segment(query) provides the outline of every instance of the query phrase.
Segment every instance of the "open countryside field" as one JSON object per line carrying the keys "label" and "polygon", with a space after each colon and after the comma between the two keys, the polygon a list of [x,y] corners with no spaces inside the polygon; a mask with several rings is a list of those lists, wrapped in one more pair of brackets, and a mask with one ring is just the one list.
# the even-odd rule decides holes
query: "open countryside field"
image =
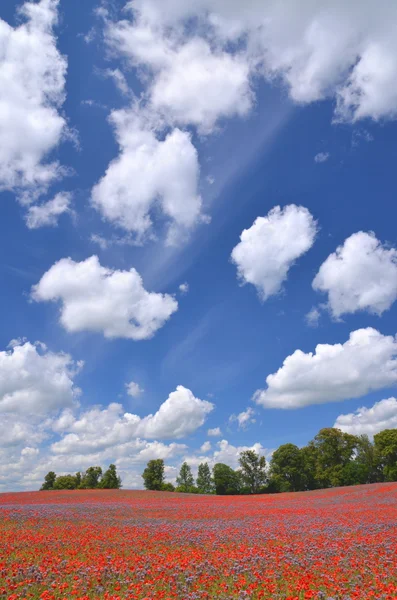
{"label": "open countryside field", "polygon": [[112,490],[0,494],[0,598],[11,600],[34,598],[44,600],[67,599],[176,599],[235,598],[240,600],[265,598],[280,599],[378,599],[391,600],[397,598],[397,483],[390,483],[289,494],[248,496],[208,496]]}

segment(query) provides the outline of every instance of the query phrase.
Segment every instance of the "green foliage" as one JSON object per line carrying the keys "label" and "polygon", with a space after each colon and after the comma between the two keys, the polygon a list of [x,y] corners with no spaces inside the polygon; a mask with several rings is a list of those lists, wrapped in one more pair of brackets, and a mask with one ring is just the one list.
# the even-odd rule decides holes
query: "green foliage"
{"label": "green foliage", "polygon": [[355,463],[360,466],[360,476],[356,478],[355,483],[374,483],[381,480],[381,475],[382,475],[375,445],[372,443],[367,435],[361,435],[357,437],[358,441],[357,448],[356,450]]}
{"label": "green foliage", "polygon": [[45,477],[44,482],[40,489],[42,491],[49,490],[53,490],[56,478],[56,473],[52,471],[50,471]]}
{"label": "green foliage", "polygon": [[82,479],[81,472],[77,472],[75,476],[76,482],[76,487],[79,488],[80,488]]}
{"label": "green foliage", "polygon": [[104,474],[98,486],[103,489],[121,489],[121,478],[117,474],[117,470],[115,465],[112,463]]}
{"label": "green foliage", "polygon": [[172,483],[168,482],[162,484],[161,491],[173,492],[175,491],[175,487]]}
{"label": "green foliage", "polygon": [[383,481],[397,481],[397,429],[388,429],[379,433],[374,436],[374,442],[376,455],[379,466],[381,470]]}
{"label": "green foliage", "polygon": [[242,487],[242,483],[240,474],[234,471],[232,468],[225,464],[221,463],[214,464],[213,472],[213,476],[216,494],[221,495],[232,495],[239,494]]}
{"label": "green foliage", "polygon": [[310,441],[307,446],[300,449],[300,453],[302,458],[302,491],[312,490],[317,489],[321,487],[316,477],[317,463],[317,459],[318,453],[314,441]]}
{"label": "green foliage", "polygon": [[275,491],[283,492],[298,491],[305,489],[304,462],[304,456],[298,447],[293,444],[289,443],[281,446],[273,453],[270,465],[270,481]]}
{"label": "green foliage", "polygon": [[194,485],[194,480],[190,466],[184,461],[180,469],[179,475],[176,479],[177,487],[177,491],[187,493],[191,492]]}
{"label": "green foliage", "polygon": [[145,488],[148,490],[161,490],[164,483],[164,459],[154,459],[149,461],[142,475],[144,482]]}
{"label": "green foliage", "polygon": [[107,489],[119,489],[121,486],[121,478],[117,474],[115,465],[111,464],[102,477],[102,471],[101,467],[89,467],[83,475],[79,471],[74,475],[69,474],[56,477],[55,473],[51,471],[46,475],[41,490],[61,490],[106,488]]}
{"label": "green foliage", "polygon": [[90,466],[83,475],[81,480],[80,489],[96,489],[99,485],[100,479],[102,475],[102,471],[101,467],[97,466]]}
{"label": "green foliage", "polygon": [[344,470],[352,459],[355,451],[359,443],[357,437],[343,432],[335,428],[324,428],[314,437],[314,445],[317,452],[316,457],[316,478],[320,487],[325,488],[343,485]]}
{"label": "green foliage", "polygon": [[72,490],[76,489],[76,477],[73,475],[64,475],[62,476],[58,476],[55,481],[54,484],[54,490]]}
{"label": "green foliage", "polygon": [[210,494],[214,493],[214,482],[212,477],[210,468],[207,462],[200,464],[198,468],[198,474],[196,482],[198,493],[205,494]]}
{"label": "green foliage", "polygon": [[240,453],[239,459],[241,478],[244,486],[248,489],[250,494],[257,494],[266,483],[267,481],[266,464],[266,460],[264,456],[259,456],[254,450],[247,450]]}

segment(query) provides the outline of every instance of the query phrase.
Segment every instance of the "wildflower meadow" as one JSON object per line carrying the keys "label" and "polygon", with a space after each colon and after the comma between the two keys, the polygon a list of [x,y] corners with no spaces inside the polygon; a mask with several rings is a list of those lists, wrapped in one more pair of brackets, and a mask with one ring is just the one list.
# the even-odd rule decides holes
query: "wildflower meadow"
{"label": "wildflower meadow", "polygon": [[169,600],[232,599],[334,600],[373,599],[392,600],[397,598],[397,482],[296,493],[243,496],[223,496],[113,490],[83,490],[0,494],[0,598],[6,600],[87,600],[103,598],[109,600]]}

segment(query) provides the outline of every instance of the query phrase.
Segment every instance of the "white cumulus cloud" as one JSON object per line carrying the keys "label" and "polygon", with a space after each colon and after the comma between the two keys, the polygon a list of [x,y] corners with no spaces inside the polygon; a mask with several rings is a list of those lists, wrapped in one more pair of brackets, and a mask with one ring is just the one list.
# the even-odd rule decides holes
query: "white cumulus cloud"
{"label": "white cumulus cloud", "polygon": [[130,397],[137,398],[142,395],[144,391],[140,386],[139,384],[133,381],[126,383],[126,387],[127,393]]}
{"label": "white cumulus cloud", "polygon": [[106,38],[109,45],[131,61],[132,66],[143,66],[149,69],[152,75],[148,88],[149,107],[171,124],[182,125],[193,124],[203,133],[211,132],[219,118],[246,115],[251,108],[252,100],[249,77],[249,64],[243,54],[225,52],[202,37],[194,36],[188,39],[175,35],[169,35],[138,9],[133,22],[125,20],[115,23],[108,22],[106,29]]}
{"label": "white cumulus cloud", "polygon": [[[194,123],[212,124],[216,116],[230,116],[234,107],[235,115],[245,111],[249,105],[248,81],[254,75],[272,82],[277,81],[286,87],[292,100],[298,103],[308,103],[330,98],[335,100],[335,119],[352,122],[369,117],[376,120],[397,117],[397,42],[395,32],[397,5],[392,1],[380,4],[374,0],[337,0],[333,2],[304,0],[298,3],[293,0],[254,0],[244,3],[233,0],[198,0],[189,3],[184,0],[136,0],[127,4],[133,19],[107,25],[108,42],[135,65],[148,69],[151,75],[148,87],[153,98],[158,98],[159,108],[166,107],[177,119],[182,117]],[[195,99],[194,91],[203,86]],[[223,88],[216,84],[222,80]]]}
{"label": "white cumulus cloud", "polygon": [[254,409],[249,406],[246,410],[236,415],[234,414],[230,416],[229,420],[232,424],[232,422],[237,421],[238,425],[240,429],[245,429],[251,424],[256,422],[255,415],[256,414]]}
{"label": "white cumulus cloud", "polygon": [[282,367],[275,373],[266,378],[267,388],[256,392],[253,399],[265,408],[293,409],[315,404],[319,404],[364,396],[372,391],[393,386],[397,384],[397,339],[392,336],[386,336],[372,328],[358,329],[351,333],[348,341],[343,344],[318,344],[314,352],[305,353],[298,349],[285,359]]}
{"label": "white cumulus cloud", "polygon": [[[239,457],[241,452],[248,450],[252,450],[261,456],[265,456],[267,460],[269,460],[274,450],[263,447],[261,443],[257,442],[250,446],[235,446],[228,441],[224,439],[216,443],[216,448],[211,455],[198,455],[196,454],[184,456],[183,460],[185,460],[194,470],[201,462],[208,462],[209,466],[212,467],[217,463],[224,463],[236,470],[239,466]],[[204,452],[202,448],[200,450]]]}
{"label": "white cumulus cloud", "polygon": [[200,451],[204,453],[206,453],[210,451],[211,449],[211,444],[209,441],[205,441],[200,448]]}
{"label": "white cumulus cloud", "polygon": [[[69,406],[74,406],[81,390],[74,385],[73,379],[83,364],[74,362],[69,354],[50,352],[45,345],[40,343],[33,344],[23,340],[14,340],[10,348],[0,352],[0,413],[16,413],[29,416],[27,423],[32,418]],[[8,427],[7,427],[7,435],[12,435]]]}
{"label": "white cumulus cloud", "polygon": [[180,293],[184,295],[188,293],[189,291],[189,284],[186,282],[179,285],[179,289]]}
{"label": "white cumulus cloud", "polygon": [[334,427],[338,428],[345,432],[355,435],[365,434],[372,436],[383,430],[397,428],[397,399],[393,397],[376,402],[371,408],[362,407],[358,409],[353,413],[339,415],[336,420]]}
{"label": "white cumulus cloud", "polygon": [[46,190],[51,182],[63,174],[59,162],[47,160],[49,153],[57,147],[66,131],[66,121],[59,111],[65,99],[65,78],[67,67],[66,59],[58,52],[53,29],[57,22],[59,0],[42,0],[38,2],[24,2],[19,12],[24,21],[14,28],[0,18],[0,190],[10,190],[18,193],[23,201],[29,202]]}
{"label": "white cumulus cloud", "polygon": [[65,213],[71,213],[71,209],[70,207],[72,198],[72,194],[65,192],[61,192],[55,196],[52,200],[46,202],[40,205],[33,205],[29,207],[26,217],[26,222],[29,229],[36,229],[45,226],[57,226],[59,217]]}
{"label": "white cumulus cloud", "polygon": [[168,223],[167,244],[176,246],[195,224],[202,220],[201,209],[202,202],[198,190],[199,166],[197,152],[192,143],[190,133],[174,128],[161,140],[156,133],[156,126],[136,108],[113,111],[110,120],[114,127],[120,150],[120,155],[110,163],[105,174],[92,190],[92,203],[105,219],[134,235],[138,244],[151,234],[153,222],[152,217],[155,210],[160,210]]}
{"label": "white cumulus cloud", "polygon": [[321,152],[317,154],[316,154],[314,158],[314,161],[317,163],[321,163],[325,162],[329,159],[330,155],[328,152]]}
{"label": "white cumulus cloud", "polygon": [[217,428],[208,429],[207,434],[208,436],[215,437],[220,437],[222,434],[221,430],[219,427],[215,427]]}
{"label": "white cumulus cloud", "polygon": [[312,307],[312,308],[305,316],[306,323],[311,327],[317,327],[319,323],[321,316],[320,310],[316,307]]}
{"label": "white cumulus cloud", "polygon": [[313,244],[316,236],[317,228],[316,222],[310,212],[304,207],[293,205],[289,205],[282,209],[278,205],[272,209],[266,217],[258,217],[250,228],[243,231],[240,237],[240,242],[232,251],[231,258],[237,267],[239,280],[244,284],[249,282],[256,287],[262,300],[266,300],[271,296],[280,292],[283,282],[287,279],[288,272],[297,259],[308,251]]}
{"label": "white cumulus cloud", "polygon": [[170,394],[166,401],[160,406],[157,412],[142,418],[137,415],[125,412],[121,404],[112,403],[106,409],[94,408],[82,413],[76,418],[70,418],[71,412],[65,412],[53,426],[59,432],[62,427],[65,434],[61,440],[52,444],[52,451],[56,453],[82,453],[97,452],[113,446],[130,443],[134,439],[181,439],[191,434],[204,424],[207,416],[213,409],[214,405],[206,401],[196,398],[190,390],[179,385],[176,390]]}
{"label": "white cumulus cloud", "polygon": [[313,282],[313,288],[318,291],[328,293],[328,304],[333,317],[338,318],[344,314],[365,310],[380,315],[391,307],[397,297],[397,250],[383,245],[374,234],[361,231],[348,237],[342,246],[338,247],[335,253],[331,254],[322,265]]}
{"label": "white cumulus cloud", "polygon": [[36,301],[61,301],[60,322],[68,332],[86,331],[101,332],[106,338],[125,338],[137,340],[148,339],[155,334],[178,308],[178,304],[172,296],[147,291],[138,272],[134,269],[125,272],[102,267],[97,256],[93,256],[84,261],[75,262],[69,258],[62,259],[56,263],[44,274],[39,283],[32,288],[32,298]]}

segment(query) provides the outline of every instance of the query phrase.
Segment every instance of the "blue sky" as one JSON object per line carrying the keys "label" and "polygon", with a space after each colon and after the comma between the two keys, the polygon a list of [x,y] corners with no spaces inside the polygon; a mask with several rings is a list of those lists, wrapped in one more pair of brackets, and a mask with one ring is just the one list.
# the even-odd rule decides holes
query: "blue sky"
{"label": "blue sky", "polygon": [[37,488],[48,469],[66,473],[115,460],[127,487],[141,487],[140,473],[147,459],[164,457],[171,481],[184,458],[194,467],[201,461],[236,463],[242,447],[253,447],[267,456],[282,443],[306,444],[322,427],[338,425],[348,432],[373,434],[384,428],[397,426],[397,356],[396,325],[397,273],[395,185],[397,115],[395,38],[390,30],[396,8],[390,3],[380,10],[369,0],[363,12],[354,1],[351,6],[303,3],[302,15],[292,9],[287,20],[274,3],[253,2],[247,14],[221,0],[201,0],[188,9],[182,1],[134,0],[127,12],[124,1],[76,6],[63,0],[43,0],[19,5],[25,14],[18,13],[14,2],[5,0],[0,7],[0,186],[3,214],[0,222],[2,251],[0,410],[7,435],[0,442],[0,490]]}

